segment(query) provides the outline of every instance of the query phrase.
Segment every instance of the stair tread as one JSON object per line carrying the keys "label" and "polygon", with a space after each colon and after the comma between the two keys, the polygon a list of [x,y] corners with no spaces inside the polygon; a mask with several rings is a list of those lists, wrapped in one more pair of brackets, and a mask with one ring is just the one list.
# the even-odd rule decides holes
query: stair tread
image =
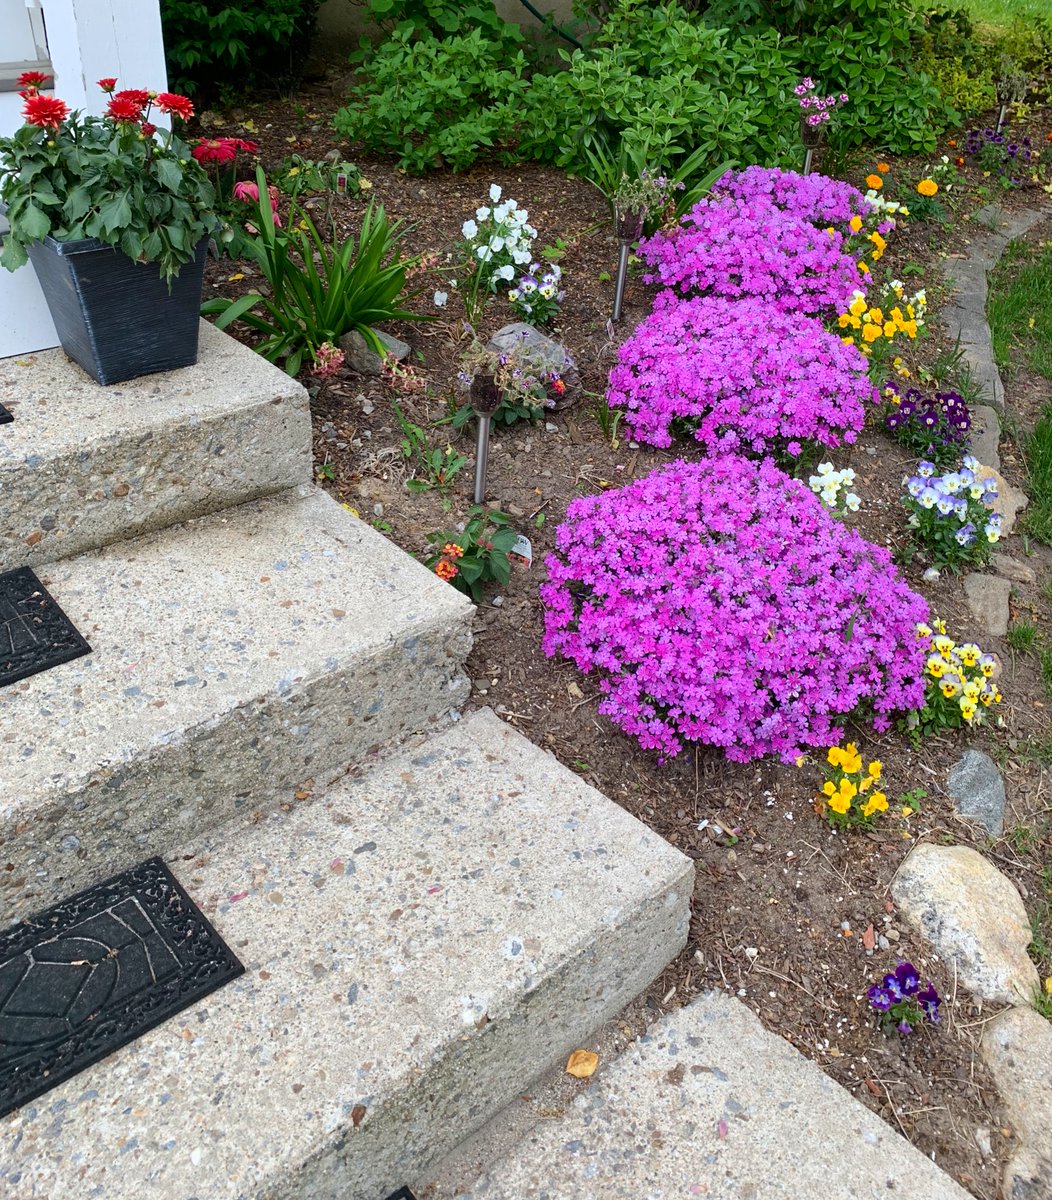
{"label": "stair tread", "polygon": [[789,1200],[820,1196],[830,1200],[867,1200],[886,1195],[943,1200],[970,1200],[969,1195],[915,1147],[780,1037],[768,1032],[744,1002],[712,991],[657,1022],[644,1037],[598,1073],[562,1119],[545,1122],[462,1193],[463,1200],[576,1200],[597,1195],[614,1200],[700,1195],[709,1200],[740,1200],[744,1196]]}
{"label": "stair tread", "polygon": [[0,1163],[0,1191],[17,1177],[19,1200],[169,1197],[173,1200],[307,1196],[315,1200],[378,1200],[424,1170],[643,988],[685,942],[693,868],[686,857],[485,710],[308,800],[228,838],[198,843],[172,860],[173,869],[247,967],[245,976],[0,1123],[6,1151]]}
{"label": "stair tread", "polygon": [[[30,822],[20,836],[47,842],[72,859],[96,836],[105,852],[105,810],[112,809],[120,826],[130,806],[189,808],[190,819],[219,799],[224,783],[247,804],[264,771],[280,772],[288,748],[327,737],[360,736],[366,748],[413,730],[411,690],[419,686],[421,699],[449,684],[470,644],[471,603],[322,492],[303,489],[309,494],[286,493],[38,569],[41,580],[93,648],[91,654],[4,688],[0,695],[0,749],[13,768],[0,776],[0,826]],[[249,743],[248,760],[212,761],[216,754],[232,755],[227,735]],[[200,795],[210,776],[195,777],[203,770],[227,773],[213,781],[216,795]],[[453,690],[442,711],[462,702],[464,686]],[[302,768],[308,776],[316,750],[308,750]],[[443,703],[432,695],[424,721]],[[456,644],[452,659],[441,646],[452,637]],[[95,831],[82,835],[79,823],[91,819]],[[350,761],[338,755],[326,767]]]}

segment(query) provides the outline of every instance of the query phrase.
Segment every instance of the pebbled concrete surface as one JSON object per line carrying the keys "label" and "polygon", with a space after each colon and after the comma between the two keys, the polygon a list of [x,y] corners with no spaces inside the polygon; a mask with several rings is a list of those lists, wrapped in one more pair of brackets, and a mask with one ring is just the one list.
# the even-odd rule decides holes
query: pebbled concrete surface
{"label": "pebbled concrete surface", "polygon": [[489,1170],[463,1195],[466,1200],[674,1200],[703,1197],[707,1200],[870,1200],[887,1196],[933,1200],[968,1200],[968,1194],[898,1134],[779,1037],[768,1033],[744,1003],[719,993],[708,993],[657,1023],[645,1037],[594,1078],[593,1086],[577,1097],[567,1118],[543,1123],[521,1147]]}
{"label": "pebbled concrete surface", "polygon": [[242,503],[311,481],[311,428],[307,393],[293,379],[207,322],[201,322],[199,361],[195,366],[106,387],[93,383],[60,349],[0,360],[0,399],[15,415],[15,421],[0,427],[0,570],[45,563]]}
{"label": "pebbled concrete surface", "polygon": [[0,1194],[24,1200],[378,1200],[424,1171],[649,984],[686,941],[694,871],[690,860],[485,710],[287,812],[278,811],[234,838],[220,836],[173,855],[172,868],[244,962],[247,975],[1,1122]]}
{"label": "pebbled concrete surface", "polygon": [[472,604],[322,492],[288,493],[42,568],[41,579],[92,646],[94,653],[2,689],[0,704],[0,925],[240,814],[241,822],[310,779],[322,783],[387,741],[419,730],[464,702],[470,684],[460,668],[471,646]]}

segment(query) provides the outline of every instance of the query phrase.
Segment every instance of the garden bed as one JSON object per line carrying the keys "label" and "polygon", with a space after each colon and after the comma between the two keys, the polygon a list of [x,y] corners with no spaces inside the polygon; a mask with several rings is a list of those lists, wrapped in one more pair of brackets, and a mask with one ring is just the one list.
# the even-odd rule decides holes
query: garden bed
{"label": "garden bed", "polygon": [[[570,663],[541,655],[543,558],[571,500],[630,482],[679,456],[698,460],[701,448],[687,440],[661,451],[634,445],[620,432],[608,438],[594,412],[620,343],[649,312],[652,290],[632,277],[622,323],[608,327],[617,250],[601,195],[588,185],[552,169],[526,166],[411,178],[381,163],[357,163],[389,214],[409,221],[408,250],[444,257],[493,181],[528,209],[542,245],[558,246],[567,294],[553,333],[572,351],[584,390],[576,403],[541,420],[494,430],[487,497],[533,542],[534,561],[479,606],[472,657],[473,705],[486,705],[695,860],[697,879],[689,944],[647,994],[653,1013],[683,1004],[703,988],[726,989],[742,997],[769,1029],[781,1034],[983,1200],[995,1200],[1012,1136],[975,1047],[991,1010],[980,1010],[920,939],[899,923],[888,888],[898,864],[921,839],[975,845],[1020,886],[1031,915],[1046,921],[1052,904],[1049,695],[1037,658],[975,628],[958,577],[948,570],[926,583],[922,557],[909,557],[909,539],[899,498],[902,478],[917,460],[888,437],[873,413],[857,443],[828,454],[838,466],[852,466],[863,507],[848,523],[895,554],[908,580],[961,640],[972,639],[1001,658],[1006,729],[940,734],[913,748],[902,734],[848,729],[868,759],[880,758],[892,813],[871,832],[833,832],[813,808],[822,779],[817,754],[798,768],[767,760],[739,765],[704,747],[660,763],[597,713],[598,686]],[[463,522],[470,504],[470,464],[447,490],[411,494],[392,401],[438,445],[449,438],[470,460],[473,426],[459,433],[434,423],[448,415],[464,334],[458,312],[433,309],[431,297],[444,278],[434,274],[414,304],[440,319],[391,329],[411,345],[412,379],[369,378],[344,371],[325,382],[301,376],[312,390],[317,478],[339,499],[413,555],[429,554],[428,534]],[[204,130],[259,139],[265,165],[293,152],[318,160],[334,145],[328,121],[344,90],[334,79],[305,90],[296,105],[260,106]],[[950,226],[912,224],[891,236],[885,262],[894,274],[927,287],[933,311],[942,293],[939,255],[964,253],[988,184],[973,171]],[[879,1032],[865,990],[900,958],[911,959],[948,1000],[944,1024],[901,1040]],[[946,774],[968,744],[987,751],[1001,766],[1008,792],[1005,837],[993,843],[955,815],[946,794]],[[1052,552],[1016,532],[1002,548],[1034,569],[1037,583],[1016,585],[1012,615],[1052,629]],[[234,296],[259,281],[246,265],[221,260],[209,266],[205,294]],[[1007,381],[1020,429],[1036,418],[1035,390],[1048,382],[1016,378]],[[913,370],[949,356],[930,312],[927,336],[904,356]],[[1017,486],[1026,486],[1018,447],[1002,441],[1002,473]],[[482,324],[486,333],[515,318],[503,299],[489,305]],[[338,226],[353,229],[362,199],[333,201]],[[917,788],[926,792],[918,813],[904,819],[894,801]],[[1022,189],[996,197],[1010,207],[1045,198]],[[893,161],[891,177],[917,178],[920,165]],[[1031,116],[1034,134],[1052,129],[1052,113]],[[861,158],[845,176],[860,181],[871,167]]]}

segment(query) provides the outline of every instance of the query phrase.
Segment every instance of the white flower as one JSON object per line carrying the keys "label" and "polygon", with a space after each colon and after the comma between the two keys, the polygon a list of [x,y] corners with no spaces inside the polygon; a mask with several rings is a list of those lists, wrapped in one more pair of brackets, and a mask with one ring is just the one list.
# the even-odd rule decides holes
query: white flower
{"label": "white flower", "polygon": [[464,238],[470,240],[476,238],[478,231],[478,227],[474,220],[467,219],[462,226],[462,234]]}
{"label": "white flower", "polygon": [[519,299],[520,292],[516,289],[513,289],[508,292],[508,297],[509,301],[514,302]]}
{"label": "white flower", "polygon": [[550,299],[554,297],[555,293],[555,288],[550,285],[546,285],[539,288],[539,294],[545,299]]}
{"label": "white flower", "polygon": [[515,249],[512,253],[512,260],[518,265],[529,263],[531,256],[528,250],[521,250]]}
{"label": "white flower", "polygon": [[476,218],[481,222],[483,222],[490,218],[491,210],[487,207],[481,207],[476,210]]}
{"label": "white flower", "polygon": [[506,220],[511,209],[508,203],[504,203],[493,209],[493,216],[496,221],[501,222]]}
{"label": "white flower", "polygon": [[514,268],[510,265],[506,264],[497,269],[495,273],[495,277],[502,280],[511,281],[514,277]]}
{"label": "white flower", "polygon": [[505,243],[504,239],[499,236],[494,236],[489,243],[489,248],[495,254],[504,249]]}
{"label": "white flower", "polygon": [[476,250],[477,257],[483,262],[488,262],[493,257],[493,253],[488,245],[478,246]]}
{"label": "white flower", "polygon": [[528,211],[524,209],[517,209],[512,201],[513,205],[513,210],[511,215],[511,219],[517,226],[524,226],[528,218]]}
{"label": "white flower", "polygon": [[861,502],[859,497],[853,493],[848,493],[845,497],[844,503],[847,509],[852,512],[856,512],[859,510]]}
{"label": "white flower", "polygon": [[496,184],[491,184],[489,191],[489,194],[491,201],[496,202],[500,200],[502,194],[502,190],[500,186]]}
{"label": "white flower", "polygon": [[448,299],[448,294],[443,291],[435,291],[433,301],[436,306],[441,308],[446,306]]}

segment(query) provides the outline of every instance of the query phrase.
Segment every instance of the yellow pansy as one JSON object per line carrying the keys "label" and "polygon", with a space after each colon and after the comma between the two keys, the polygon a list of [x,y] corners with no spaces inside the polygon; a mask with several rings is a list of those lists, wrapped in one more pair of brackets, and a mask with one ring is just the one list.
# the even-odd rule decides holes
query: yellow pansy
{"label": "yellow pansy", "polygon": [[947,669],[944,660],[934,656],[927,660],[926,667],[928,673],[933,677],[937,679],[941,678]]}
{"label": "yellow pansy", "polygon": [[876,760],[869,764],[868,768],[868,772],[873,781],[875,782],[880,780],[882,772],[882,761]]}
{"label": "yellow pansy", "polygon": [[829,798],[828,805],[835,812],[842,815],[846,813],[850,807],[850,798],[844,796],[839,792]]}
{"label": "yellow pansy", "polygon": [[868,800],[862,810],[863,816],[868,818],[876,812],[882,812],[887,810],[888,806],[886,795],[881,792],[874,792]]}
{"label": "yellow pansy", "polygon": [[855,233],[859,233],[863,226],[862,218],[857,215],[851,217],[849,224],[850,230]]}

